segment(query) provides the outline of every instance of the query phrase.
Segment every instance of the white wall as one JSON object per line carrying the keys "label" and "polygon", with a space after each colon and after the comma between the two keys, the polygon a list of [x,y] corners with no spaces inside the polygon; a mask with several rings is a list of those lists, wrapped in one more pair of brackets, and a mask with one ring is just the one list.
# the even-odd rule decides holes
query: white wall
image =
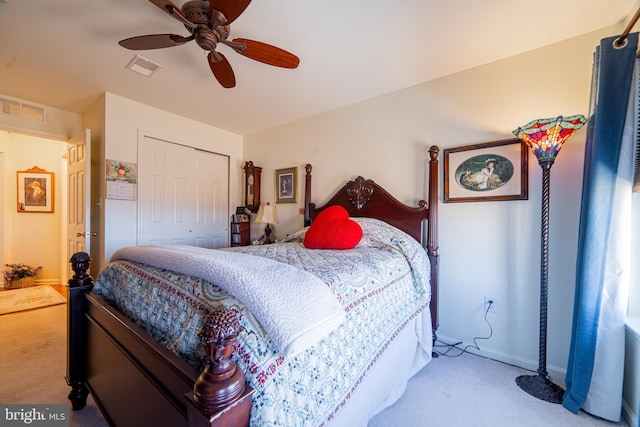
{"label": "white wall", "polygon": [[[60,251],[63,229],[63,216],[65,212],[64,197],[66,182],[66,164],[63,158],[67,144],[63,142],[4,131],[0,131],[0,152],[4,152],[0,180],[2,187],[2,221],[1,225],[3,245],[2,265],[9,263],[22,263],[43,268],[36,277],[38,283],[61,283],[63,275],[61,268]],[[16,208],[17,200],[17,192],[16,171],[29,169],[36,166],[54,173],[54,213],[19,213]]]}
{"label": "white wall", "polygon": [[101,245],[105,250],[98,263],[100,268],[104,265],[114,251],[121,247],[136,244],[137,234],[137,201],[104,199],[105,159],[117,160],[138,163],[138,145],[145,135],[229,156],[230,160],[230,214],[240,202],[240,184],[242,176],[242,140],[241,136],[151,107],[107,92],[104,98],[98,101],[98,105],[92,107],[85,120],[99,124],[100,118],[104,117],[104,128],[93,130],[92,160],[94,172],[91,178],[99,180],[98,184],[91,187],[97,189],[92,197],[96,204],[101,203],[100,207],[96,206],[97,210],[104,209],[102,230],[97,231],[104,239]]}
{"label": "white wall", "polygon": [[[534,119],[559,115],[588,114],[592,54],[600,39],[615,34],[615,27],[603,30],[396,92],[245,137],[245,158],[263,168],[262,201],[273,201],[273,170],[298,165],[301,179],[307,162],[314,165],[314,201],[322,203],[347,180],[359,175],[373,179],[405,203],[415,205],[420,198],[426,199],[426,149],[436,143],[441,149],[512,138],[512,130]],[[471,343],[475,336],[485,336],[489,330],[483,319],[483,296],[494,297],[498,312],[488,317],[493,327],[493,338],[479,342],[482,354],[532,369],[538,366],[538,337],[541,171],[534,157],[530,154],[529,201],[440,204],[440,337]],[[571,328],[585,129],[570,138],[552,169],[551,178],[548,369],[554,375],[563,379],[567,361]],[[280,223],[273,228],[278,239],[302,226],[302,217],[297,210],[304,205],[301,195],[297,205],[278,205]]]}

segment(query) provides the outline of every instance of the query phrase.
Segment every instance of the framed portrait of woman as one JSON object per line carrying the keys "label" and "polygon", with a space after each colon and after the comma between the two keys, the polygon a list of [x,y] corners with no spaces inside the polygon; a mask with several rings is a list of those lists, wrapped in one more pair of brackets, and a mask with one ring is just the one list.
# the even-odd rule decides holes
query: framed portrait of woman
{"label": "framed portrait of woman", "polygon": [[528,149],[519,139],[506,140],[453,148],[444,150],[444,202],[462,202],[524,200],[528,200]]}
{"label": "framed portrait of woman", "polygon": [[29,169],[21,171],[17,171],[17,211],[23,213],[31,212],[40,213],[54,213],[54,174],[36,166]]}

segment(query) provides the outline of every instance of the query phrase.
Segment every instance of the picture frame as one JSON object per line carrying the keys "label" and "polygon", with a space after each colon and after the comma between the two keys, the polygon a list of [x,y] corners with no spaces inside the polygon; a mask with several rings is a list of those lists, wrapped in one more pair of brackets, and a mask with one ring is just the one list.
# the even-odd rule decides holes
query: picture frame
{"label": "picture frame", "polygon": [[444,150],[444,203],[522,200],[528,200],[528,151],[526,145],[518,138],[447,149]]}
{"label": "picture frame", "polygon": [[275,185],[275,204],[288,203],[297,203],[297,167],[292,167],[290,168],[279,169],[275,170],[275,177],[274,181]]}
{"label": "picture frame", "polygon": [[55,189],[54,173],[45,170],[37,166],[35,166],[29,169],[21,171],[17,171],[17,212],[22,213],[54,213]]}

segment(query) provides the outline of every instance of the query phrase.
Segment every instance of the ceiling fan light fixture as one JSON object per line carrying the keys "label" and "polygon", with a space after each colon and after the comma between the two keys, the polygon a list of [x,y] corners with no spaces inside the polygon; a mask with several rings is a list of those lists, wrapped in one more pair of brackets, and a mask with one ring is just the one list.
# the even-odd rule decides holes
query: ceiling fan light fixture
{"label": "ceiling fan light fixture", "polygon": [[135,55],[135,57],[129,62],[125,68],[140,74],[147,77],[151,77],[155,72],[161,68],[162,66],[139,55]]}
{"label": "ceiling fan light fixture", "polygon": [[[119,41],[120,46],[132,50],[144,50],[166,48],[182,45],[190,41],[195,40],[198,46],[208,53],[207,61],[211,71],[218,82],[225,88],[235,87],[235,78],[232,67],[222,53],[215,51],[218,43],[226,44],[239,54],[265,64],[285,68],[296,68],[300,61],[297,56],[283,49],[264,43],[253,40],[238,38],[231,41],[227,40],[230,33],[230,26],[244,11],[248,7],[252,0],[189,0],[180,8],[170,0],[149,0],[156,6],[185,25],[190,33],[189,37],[175,34],[150,34],[132,37]],[[135,61],[128,68],[146,75],[152,75],[151,69],[146,67],[147,63],[160,67],[141,57],[145,62],[140,63]]]}

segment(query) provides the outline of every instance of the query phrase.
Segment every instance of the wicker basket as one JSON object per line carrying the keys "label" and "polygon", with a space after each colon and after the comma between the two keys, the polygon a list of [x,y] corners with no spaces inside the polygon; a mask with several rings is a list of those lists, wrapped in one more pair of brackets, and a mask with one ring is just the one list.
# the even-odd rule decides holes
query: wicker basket
{"label": "wicker basket", "polygon": [[19,279],[10,281],[4,284],[7,289],[14,289],[30,287],[35,286],[35,277],[31,276]]}

